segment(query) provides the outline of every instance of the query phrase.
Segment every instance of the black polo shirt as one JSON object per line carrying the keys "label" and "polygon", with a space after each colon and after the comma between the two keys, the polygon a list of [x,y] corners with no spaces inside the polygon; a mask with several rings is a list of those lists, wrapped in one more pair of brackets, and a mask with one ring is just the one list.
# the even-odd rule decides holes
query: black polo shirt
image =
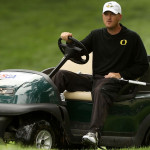
{"label": "black polo shirt", "polygon": [[93,75],[98,74],[103,76],[109,73],[110,72],[120,73],[123,78],[126,79],[135,79],[143,75],[144,73],[147,69],[149,65],[148,63],[147,54],[145,48],[141,39],[138,34],[128,29],[122,25],[121,24],[122,29],[121,29],[120,33],[116,34],[117,35],[112,35],[108,33],[106,28],[98,29],[94,30],[84,39],[81,42],[85,45],[89,52],[93,52]]}

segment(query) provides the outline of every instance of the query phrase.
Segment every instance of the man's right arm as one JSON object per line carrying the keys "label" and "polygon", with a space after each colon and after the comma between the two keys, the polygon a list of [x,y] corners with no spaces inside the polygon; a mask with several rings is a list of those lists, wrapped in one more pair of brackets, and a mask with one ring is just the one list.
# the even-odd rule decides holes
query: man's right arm
{"label": "man's right arm", "polygon": [[66,42],[70,42],[69,41],[68,37],[71,36],[72,38],[72,33],[68,32],[62,32],[60,36],[62,39],[63,40],[65,40]]}
{"label": "man's right arm", "polygon": [[[92,39],[91,41],[92,35],[92,33],[90,33],[86,38],[81,41],[80,41],[87,49],[89,53],[92,52],[91,43]],[[63,40],[65,40],[67,44],[71,43],[72,41],[67,38],[70,36],[72,37],[73,36],[72,33],[68,32],[62,32],[60,36],[62,39]]]}

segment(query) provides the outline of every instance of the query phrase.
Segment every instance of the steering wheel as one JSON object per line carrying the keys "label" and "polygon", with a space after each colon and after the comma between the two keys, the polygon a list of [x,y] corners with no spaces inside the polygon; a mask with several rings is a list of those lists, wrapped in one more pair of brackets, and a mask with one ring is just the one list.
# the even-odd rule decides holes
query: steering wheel
{"label": "steering wheel", "polygon": [[[72,37],[68,37],[69,41],[70,40],[72,41],[68,44],[64,44],[63,45],[62,40],[60,37],[58,41],[58,45],[61,51],[65,56],[68,59],[78,64],[84,64],[88,62],[89,58],[89,54],[85,46],[80,42],[74,38]],[[82,58],[82,56],[85,56],[85,59]]]}

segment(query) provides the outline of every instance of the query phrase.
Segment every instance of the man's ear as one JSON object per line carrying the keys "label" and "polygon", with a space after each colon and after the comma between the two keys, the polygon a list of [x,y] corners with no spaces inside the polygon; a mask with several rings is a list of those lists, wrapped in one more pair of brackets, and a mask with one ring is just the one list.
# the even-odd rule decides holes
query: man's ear
{"label": "man's ear", "polygon": [[122,15],[120,13],[120,21],[122,19]]}

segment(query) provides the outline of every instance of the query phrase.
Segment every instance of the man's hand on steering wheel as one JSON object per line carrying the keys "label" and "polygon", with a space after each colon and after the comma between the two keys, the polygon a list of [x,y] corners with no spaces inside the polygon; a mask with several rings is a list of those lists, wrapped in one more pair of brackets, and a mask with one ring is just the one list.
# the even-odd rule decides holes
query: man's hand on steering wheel
{"label": "man's hand on steering wheel", "polygon": [[[89,54],[85,46],[80,42],[72,37],[72,33],[67,32],[63,32],[61,35],[61,38],[59,38],[58,43],[58,45],[61,51],[65,56],[68,60],[69,59],[74,62],[80,64],[84,64],[88,62],[89,58]],[[62,41],[63,40],[64,40],[68,43],[67,44],[63,44]],[[82,58],[82,56],[85,56],[85,59]]]}
{"label": "man's hand on steering wheel", "polygon": [[62,35],[60,36],[62,40],[69,41],[68,37],[72,37],[72,33],[68,32],[64,32],[60,34]]}

